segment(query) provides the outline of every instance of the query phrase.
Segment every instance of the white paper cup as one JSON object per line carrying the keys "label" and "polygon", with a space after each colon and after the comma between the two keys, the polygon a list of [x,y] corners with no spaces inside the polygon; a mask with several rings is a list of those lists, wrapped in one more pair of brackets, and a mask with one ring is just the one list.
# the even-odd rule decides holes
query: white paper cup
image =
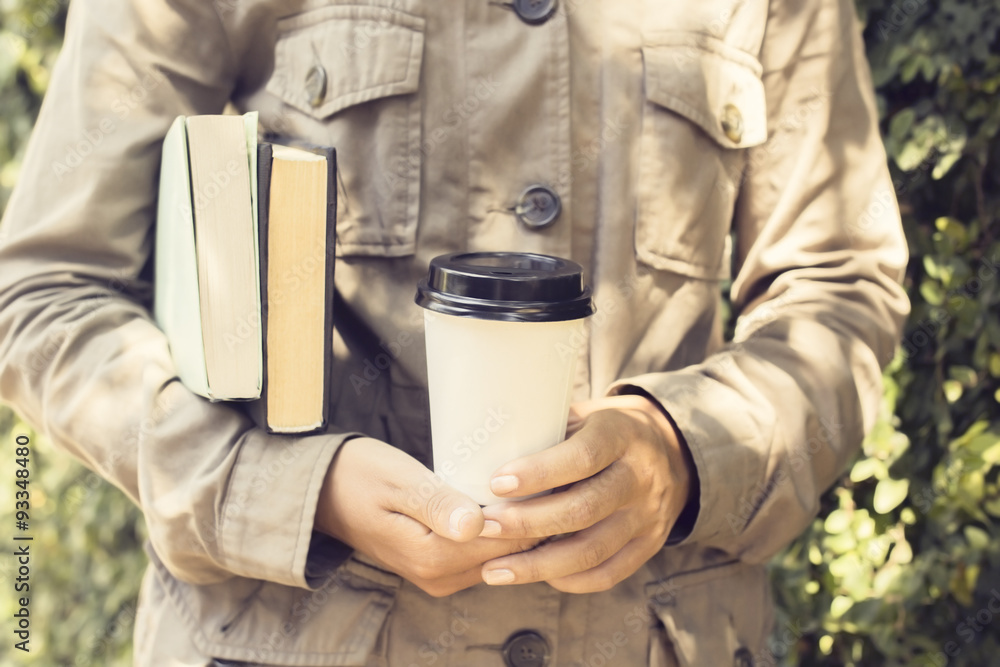
{"label": "white paper cup", "polygon": [[483,505],[504,501],[492,493],[488,482],[495,471],[508,461],[541,451],[563,440],[586,316],[593,313],[590,290],[583,285],[582,268],[571,261],[540,255],[521,253],[463,253],[434,258],[428,278],[420,284],[416,301],[424,307],[434,469],[446,482]]}

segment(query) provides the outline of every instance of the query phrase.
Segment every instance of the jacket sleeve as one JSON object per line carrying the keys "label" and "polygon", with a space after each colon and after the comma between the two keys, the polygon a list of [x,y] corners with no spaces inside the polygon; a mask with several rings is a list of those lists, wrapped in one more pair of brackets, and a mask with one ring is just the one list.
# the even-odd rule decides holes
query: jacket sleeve
{"label": "jacket sleeve", "polygon": [[234,409],[193,396],[176,378],[167,343],[146,309],[150,292],[148,276],[161,141],[177,114],[221,113],[237,75],[215,3],[198,0],[82,0],[71,5],[65,42],[28,148],[20,179],[0,229],[0,397],[53,440],[126,493],[144,511],[153,548],[174,576],[192,583],[215,583],[235,574],[307,588],[328,564],[311,531],[319,491],[333,455],[347,433],[297,438],[270,436]]}
{"label": "jacket sleeve", "polygon": [[739,315],[734,341],[700,364],[682,370],[625,379],[611,388],[612,393],[639,389],[656,398],[678,426],[691,451],[700,486],[698,515],[684,543],[716,548],[749,562],[764,561],[796,537],[817,512],[819,495],[835,481],[873,423],[881,397],[881,370],[892,358],[910,304],[899,284],[907,261],[907,250],[880,136],[872,86],[853,6],[848,0],[772,1],[761,57],[768,116],[768,141],[749,152],[735,211],[735,276],[730,296]]}

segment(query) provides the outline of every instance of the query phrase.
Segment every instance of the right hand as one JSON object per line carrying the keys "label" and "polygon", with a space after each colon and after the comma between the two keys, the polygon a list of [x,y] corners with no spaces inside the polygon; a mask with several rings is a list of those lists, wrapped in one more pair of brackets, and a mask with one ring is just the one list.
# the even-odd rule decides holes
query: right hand
{"label": "right hand", "polygon": [[396,573],[434,597],[446,596],[482,582],[482,564],[495,558],[531,549],[540,539],[495,539],[479,537],[485,524],[482,510],[475,501],[449,486],[414,458],[389,444],[370,438],[356,438],[345,442],[337,453],[324,481],[317,509],[315,527],[361,552],[386,569]]}

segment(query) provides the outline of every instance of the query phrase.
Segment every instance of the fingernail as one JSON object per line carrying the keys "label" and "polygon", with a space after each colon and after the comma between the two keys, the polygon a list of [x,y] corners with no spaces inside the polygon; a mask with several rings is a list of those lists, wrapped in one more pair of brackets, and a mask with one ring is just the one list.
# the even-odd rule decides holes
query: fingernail
{"label": "fingernail", "polygon": [[502,495],[510,493],[516,490],[519,485],[519,480],[516,476],[510,475],[497,476],[491,480],[491,489],[494,494],[498,495]]}
{"label": "fingernail", "polygon": [[485,520],[484,527],[480,535],[482,537],[492,538],[493,537],[499,537],[501,534],[501,526],[499,522],[494,520]]}
{"label": "fingernail", "polygon": [[496,570],[491,570],[484,573],[484,581],[490,585],[500,585],[513,583],[515,579],[515,575],[511,570],[505,569],[498,569]]}
{"label": "fingernail", "polygon": [[460,506],[451,513],[449,521],[449,529],[452,534],[459,537],[462,533],[463,523],[472,514],[471,510]]}

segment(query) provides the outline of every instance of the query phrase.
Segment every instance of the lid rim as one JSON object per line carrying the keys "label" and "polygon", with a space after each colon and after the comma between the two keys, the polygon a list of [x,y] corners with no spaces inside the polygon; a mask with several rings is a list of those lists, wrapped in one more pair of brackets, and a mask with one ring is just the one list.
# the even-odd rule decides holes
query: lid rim
{"label": "lid rim", "polygon": [[463,317],[512,321],[562,321],[586,318],[595,313],[591,288],[583,283],[583,267],[571,260],[535,253],[503,252],[458,252],[438,256],[431,260],[426,276],[419,283],[414,301],[417,305],[432,311]]}
{"label": "lid rim", "polygon": [[422,282],[414,301],[418,305],[430,311],[461,317],[514,321],[530,321],[534,322],[575,320],[589,317],[596,312],[592,302],[590,287],[585,288],[579,297],[571,301],[557,303],[538,301],[491,301],[445,294],[425,289]]}

